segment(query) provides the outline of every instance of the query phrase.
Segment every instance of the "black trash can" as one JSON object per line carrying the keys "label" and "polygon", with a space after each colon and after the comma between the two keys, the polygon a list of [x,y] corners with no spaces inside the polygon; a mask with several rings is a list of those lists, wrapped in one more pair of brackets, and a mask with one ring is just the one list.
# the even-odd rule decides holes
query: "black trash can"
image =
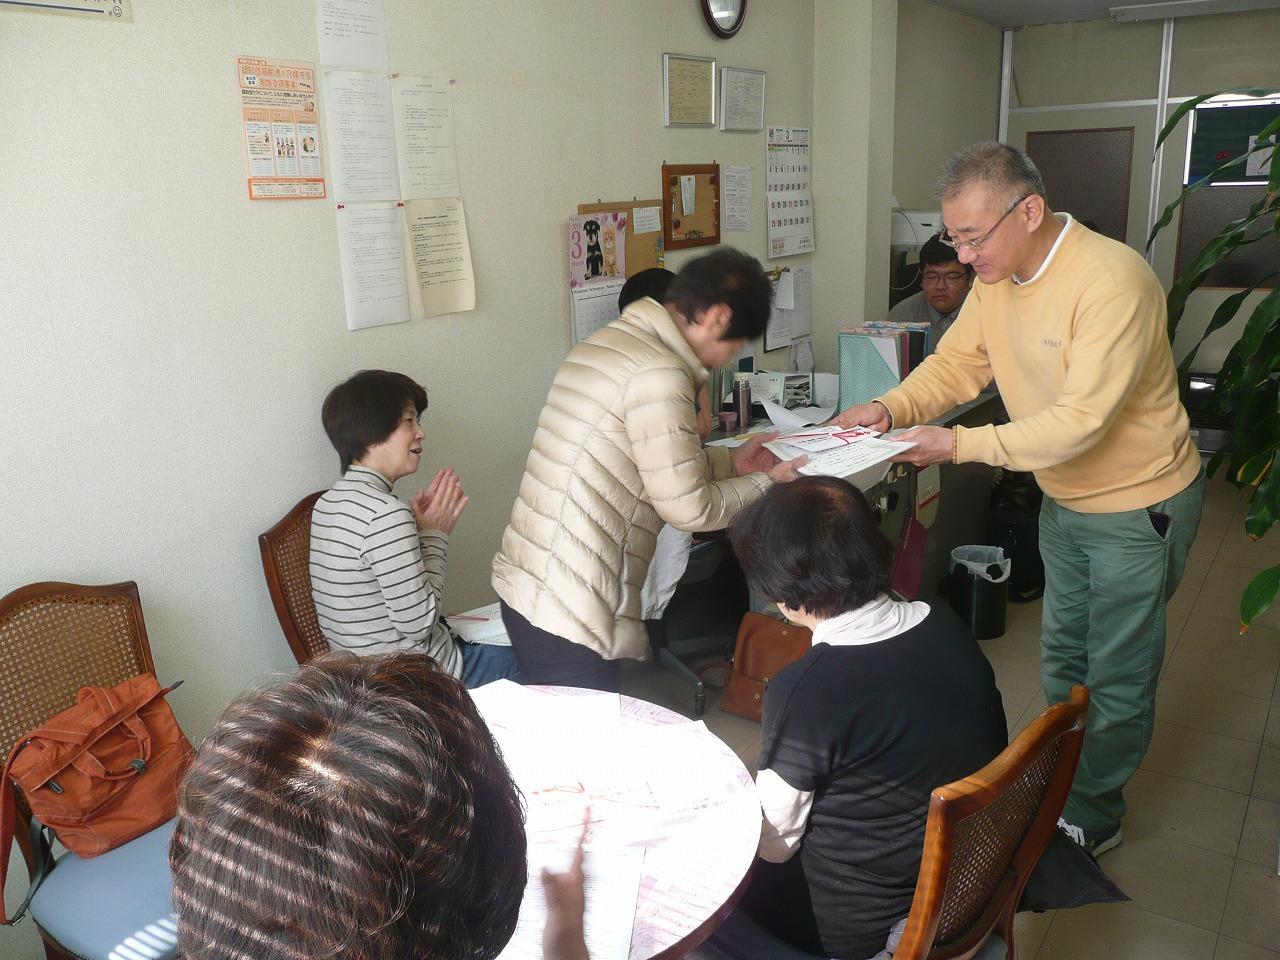
{"label": "black trash can", "polygon": [[952,552],[952,568],[948,585],[949,601],[954,610],[968,626],[976,639],[985,640],[1002,636],[1006,628],[1006,612],[1008,597],[1008,584],[1011,564],[1000,547],[970,545],[955,548]]}

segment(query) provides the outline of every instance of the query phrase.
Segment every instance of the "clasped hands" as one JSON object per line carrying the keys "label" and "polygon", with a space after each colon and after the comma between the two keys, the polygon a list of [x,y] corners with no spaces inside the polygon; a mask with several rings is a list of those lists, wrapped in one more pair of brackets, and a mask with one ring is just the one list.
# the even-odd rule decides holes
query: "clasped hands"
{"label": "clasped hands", "polygon": [[[906,431],[893,437],[894,440],[915,443],[912,448],[892,458],[892,462],[906,462],[922,467],[938,463],[947,463],[952,461],[954,446],[954,431],[950,428],[931,426],[921,426]],[[892,427],[892,419],[886,406],[878,400],[854,406],[842,412],[832,422],[844,428],[863,426],[881,433],[887,432]]]}
{"label": "clasped hands", "polygon": [[439,470],[427,488],[419,491],[411,497],[410,504],[419,531],[438,530],[450,535],[469,500],[463,490],[459,476],[450,468]]}

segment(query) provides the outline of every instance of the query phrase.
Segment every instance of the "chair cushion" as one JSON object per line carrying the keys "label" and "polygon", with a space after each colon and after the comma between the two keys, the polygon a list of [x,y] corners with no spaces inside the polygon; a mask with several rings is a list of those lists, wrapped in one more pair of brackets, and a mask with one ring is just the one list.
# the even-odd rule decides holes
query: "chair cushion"
{"label": "chair cushion", "polygon": [[1008,946],[998,934],[993,932],[974,956],[973,960],[1007,960],[1009,953]]}
{"label": "chair cushion", "polygon": [[35,922],[64,948],[86,960],[166,960],[177,956],[177,930],[171,900],[172,879],[168,861],[168,849],[173,827],[173,820],[134,840],[94,858],[83,859],[69,852],[63,855],[38,889],[29,908]]}

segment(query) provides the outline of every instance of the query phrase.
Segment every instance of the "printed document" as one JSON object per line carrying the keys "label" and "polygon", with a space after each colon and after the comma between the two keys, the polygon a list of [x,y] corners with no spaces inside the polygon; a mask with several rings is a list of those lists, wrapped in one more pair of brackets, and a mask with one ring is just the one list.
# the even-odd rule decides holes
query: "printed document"
{"label": "printed document", "polygon": [[765,447],[784,460],[793,460],[801,456],[808,456],[808,462],[799,468],[800,473],[812,476],[829,476],[845,478],[871,467],[881,464],[913,447],[915,443],[883,439],[881,434],[863,427],[842,428],[836,425],[796,431],[766,443]]}

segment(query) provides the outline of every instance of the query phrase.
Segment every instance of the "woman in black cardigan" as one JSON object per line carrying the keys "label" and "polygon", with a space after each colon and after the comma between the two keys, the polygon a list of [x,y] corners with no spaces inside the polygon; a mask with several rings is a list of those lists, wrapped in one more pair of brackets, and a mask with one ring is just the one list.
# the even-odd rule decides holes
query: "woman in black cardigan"
{"label": "woman in black cardigan", "polygon": [[798,948],[827,957],[863,960],[882,950],[893,925],[907,915],[914,895],[931,790],[979,770],[1006,746],[1008,731],[990,663],[966,628],[948,608],[893,599],[888,593],[892,548],[862,495],[846,481],[830,478],[805,478],[775,488],[736,518],[729,535],[748,581],[757,595],[774,601],[789,620],[813,629],[812,649],[770,681],[764,700],[763,737],[757,781],[764,817],[757,872],[742,905],[756,920]]}

